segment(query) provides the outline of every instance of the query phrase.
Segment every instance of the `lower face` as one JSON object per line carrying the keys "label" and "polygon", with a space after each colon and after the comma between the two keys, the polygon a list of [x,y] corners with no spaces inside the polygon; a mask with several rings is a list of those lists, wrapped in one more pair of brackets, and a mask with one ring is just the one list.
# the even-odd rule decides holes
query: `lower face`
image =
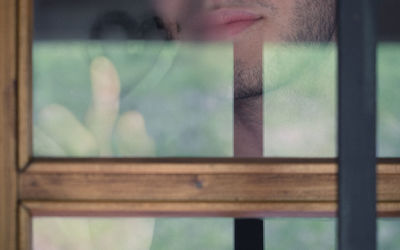
{"label": "lower face", "polygon": [[235,98],[246,98],[262,94],[262,51],[264,43],[280,43],[303,42],[310,43],[331,41],[335,31],[335,8],[336,0],[153,0],[157,11],[167,28],[172,39],[209,42],[214,41],[224,41],[233,42],[235,50],[234,56],[235,62]]}

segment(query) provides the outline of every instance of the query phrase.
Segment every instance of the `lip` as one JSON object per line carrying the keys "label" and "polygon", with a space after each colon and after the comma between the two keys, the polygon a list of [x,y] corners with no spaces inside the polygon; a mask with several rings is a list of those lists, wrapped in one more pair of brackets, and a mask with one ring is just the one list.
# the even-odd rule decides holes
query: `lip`
{"label": "lip", "polygon": [[237,35],[256,23],[258,21],[264,17],[254,12],[246,10],[240,9],[219,9],[198,14],[193,18],[188,27],[190,31],[190,37],[199,39],[210,40],[221,40],[228,39],[233,36]]}

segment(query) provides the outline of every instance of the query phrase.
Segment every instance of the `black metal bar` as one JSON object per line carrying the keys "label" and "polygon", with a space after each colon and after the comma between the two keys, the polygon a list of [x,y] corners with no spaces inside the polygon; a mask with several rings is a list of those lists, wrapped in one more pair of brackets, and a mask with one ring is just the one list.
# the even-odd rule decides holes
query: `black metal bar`
{"label": "black metal bar", "polygon": [[263,250],[264,246],[264,225],[262,219],[235,219],[235,250]]}
{"label": "black metal bar", "polygon": [[376,75],[375,71],[376,55],[376,0],[338,0],[338,6],[339,28],[338,32],[339,50],[339,122],[338,130],[339,136],[338,140],[339,166],[339,209],[338,246],[340,250],[376,250],[376,244]]}

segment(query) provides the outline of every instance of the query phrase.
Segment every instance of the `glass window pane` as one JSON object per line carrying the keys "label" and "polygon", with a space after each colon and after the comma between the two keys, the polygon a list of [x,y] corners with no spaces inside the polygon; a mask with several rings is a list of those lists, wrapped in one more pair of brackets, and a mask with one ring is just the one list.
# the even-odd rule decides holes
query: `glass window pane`
{"label": "glass window pane", "polygon": [[258,157],[266,156],[301,157],[335,157],[336,133],[335,108],[336,90],[335,0],[330,0],[322,4],[313,0],[311,9],[307,0],[286,5],[279,1],[217,2],[173,0],[132,1],[120,0],[111,2],[99,0],[63,1],[36,0],[33,51],[33,148],[35,156],[74,157]]}
{"label": "glass window pane", "polygon": [[[400,7],[400,2],[393,0],[381,0],[379,4],[378,35],[377,58],[378,114],[378,126],[377,143],[378,155],[381,157],[400,157],[400,114],[399,110],[400,104],[400,31],[398,23],[400,22],[398,11]],[[400,220],[397,218],[380,218],[377,223],[378,229],[378,250],[385,250],[400,249]]]}
{"label": "glass window pane", "polygon": [[400,219],[396,218],[386,218],[384,219],[379,219],[378,222],[378,249],[381,250],[391,250],[400,249]]}
{"label": "glass window pane", "polygon": [[35,0],[35,30],[33,48],[33,150],[35,156],[72,157],[227,157],[233,156],[233,46],[231,42],[220,41],[200,42],[195,39],[185,42],[171,41],[172,28],[167,28],[167,21],[164,12],[168,10],[155,1],[99,1],[87,0],[78,2]]}
{"label": "glass window pane", "polygon": [[188,249],[199,250],[207,249],[224,250],[228,250],[233,249],[233,219],[203,218],[160,218],[156,219],[152,218],[94,218],[72,217],[34,217],[33,222],[33,250],[107,250],[112,249],[125,250],[184,250]]}
{"label": "glass window pane", "polygon": [[336,115],[337,97],[336,93],[337,71],[337,52],[336,45],[332,43],[322,44],[304,44],[297,44],[282,45],[266,44],[264,48],[264,155],[271,157],[336,157]]}
{"label": "glass window pane", "polygon": [[[265,219],[265,249],[278,250],[307,249],[307,250],[336,249],[336,224],[337,222],[335,218],[272,218],[268,219]],[[400,219],[396,218],[383,218],[378,219],[377,228],[377,242],[379,250],[391,250],[400,249]]]}
{"label": "glass window pane", "polygon": [[57,156],[80,157],[112,156],[121,157],[186,156],[209,157],[223,156],[228,157],[233,155],[232,149],[232,106],[232,50],[230,45],[222,44],[205,45],[187,44],[182,45],[149,41],[105,42],[79,41],[70,42],[56,41],[39,41],[34,44],[34,155],[39,156]]}
{"label": "glass window pane", "polygon": [[285,250],[302,249],[312,250],[329,249],[334,250],[336,245],[336,219],[332,218],[273,218],[269,219],[265,219],[265,250]]}
{"label": "glass window pane", "polygon": [[378,155],[382,157],[400,157],[400,113],[398,107],[400,107],[400,71],[398,70],[400,66],[400,30],[398,24],[400,20],[398,13],[400,6],[399,1],[389,0],[379,1],[379,21],[378,38],[377,61],[378,97],[378,138],[377,136]]}

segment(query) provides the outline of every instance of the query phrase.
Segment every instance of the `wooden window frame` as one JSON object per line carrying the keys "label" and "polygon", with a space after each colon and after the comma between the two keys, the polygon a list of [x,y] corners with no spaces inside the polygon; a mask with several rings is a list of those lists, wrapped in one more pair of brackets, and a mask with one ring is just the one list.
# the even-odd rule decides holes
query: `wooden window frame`
{"label": "wooden window frame", "polygon": [[[338,167],[336,158],[328,159],[260,159],[256,160],[218,159],[63,159],[35,158],[32,154],[32,66],[31,60],[33,15],[32,7],[33,0],[1,0],[0,5],[0,29],[2,36],[0,44],[0,146],[0,249],[15,249],[26,250],[31,249],[31,222],[33,216],[64,216],[68,215],[103,216],[197,216],[240,217],[303,216],[311,217],[322,216],[336,216],[338,199],[337,184]],[[379,216],[400,216],[400,159],[379,159],[377,170],[377,207]]]}

